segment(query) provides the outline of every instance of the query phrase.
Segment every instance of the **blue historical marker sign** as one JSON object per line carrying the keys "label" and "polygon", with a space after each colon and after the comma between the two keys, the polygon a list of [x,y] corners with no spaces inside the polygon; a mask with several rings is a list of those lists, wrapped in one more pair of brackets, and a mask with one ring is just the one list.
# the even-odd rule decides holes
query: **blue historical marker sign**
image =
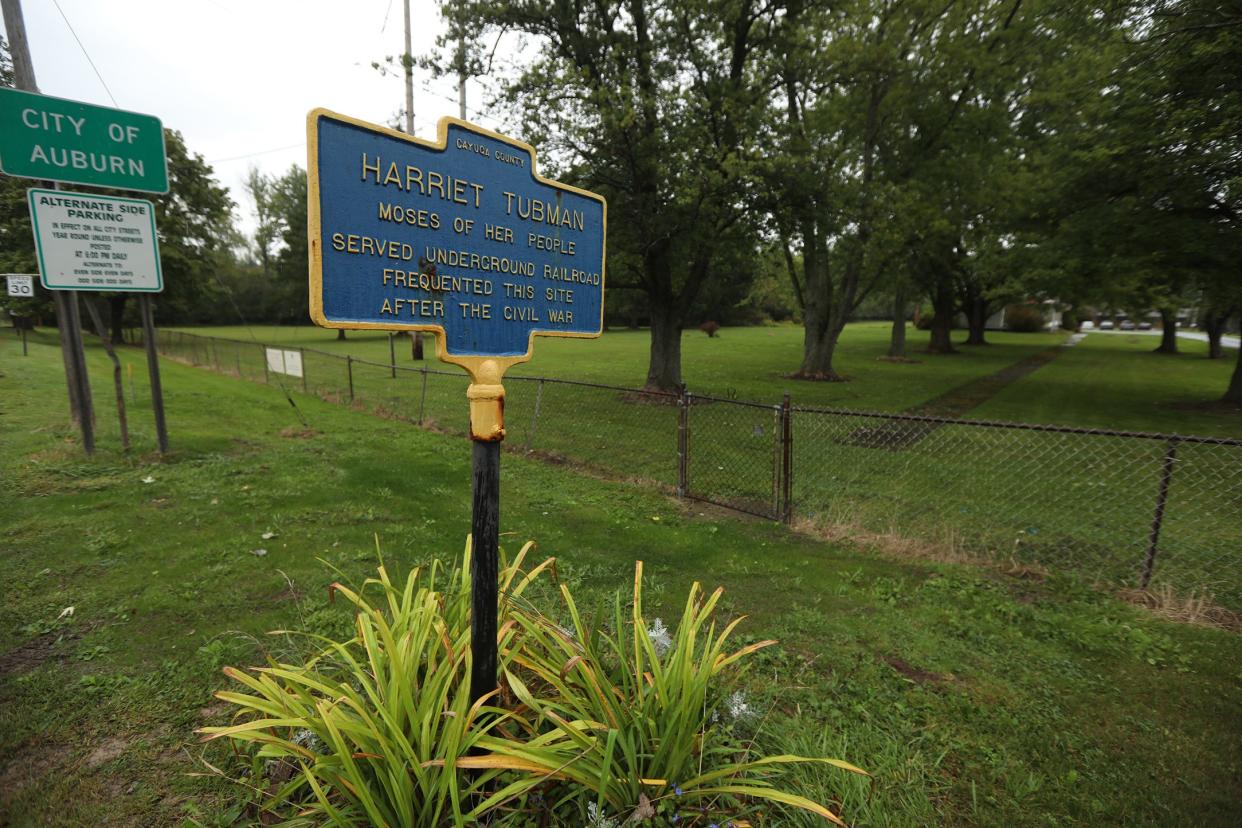
{"label": "blue historical marker sign", "polygon": [[594,337],[602,332],[606,207],[603,197],[538,176],[532,147],[452,117],[441,119],[437,144],[320,109],[308,115],[310,283],[311,316],[318,325],[332,328],[436,331],[448,357],[529,357],[534,335]]}

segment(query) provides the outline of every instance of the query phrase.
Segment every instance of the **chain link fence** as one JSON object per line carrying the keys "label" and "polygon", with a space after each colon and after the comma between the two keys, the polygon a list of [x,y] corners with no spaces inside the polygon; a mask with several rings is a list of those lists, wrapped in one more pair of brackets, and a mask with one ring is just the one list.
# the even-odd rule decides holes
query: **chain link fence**
{"label": "chain link fence", "polygon": [[[1173,589],[1176,593],[1207,595],[1226,609],[1242,612],[1242,440],[1074,428],[813,407],[740,401],[690,393],[670,394],[548,378],[506,377],[506,446],[515,450],[595,469],[686,497],[775,520],[796,521],[864,539],[897,538],[965,559],[989,558],[1079,575],[1115,586]],[[320,351],[160,330],[158,348],[184,362],[366,408],[384,416],[451,433],[468,433],[465,373],[371,361]]]}

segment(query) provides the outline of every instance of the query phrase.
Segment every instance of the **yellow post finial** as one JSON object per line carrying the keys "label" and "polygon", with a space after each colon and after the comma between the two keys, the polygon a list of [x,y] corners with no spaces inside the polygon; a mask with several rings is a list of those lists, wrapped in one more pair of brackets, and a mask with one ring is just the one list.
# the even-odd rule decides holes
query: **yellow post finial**
{"label": "yellow post finial", "polygon": [[469,366],[472,382],[467,391],[470,408],[471,438],[476,441],[489,442],[498,442],[503,440],[505,435],[503,411],[505,390],[501,382],[503,370],[496,360],[486,359],[473,365]]}

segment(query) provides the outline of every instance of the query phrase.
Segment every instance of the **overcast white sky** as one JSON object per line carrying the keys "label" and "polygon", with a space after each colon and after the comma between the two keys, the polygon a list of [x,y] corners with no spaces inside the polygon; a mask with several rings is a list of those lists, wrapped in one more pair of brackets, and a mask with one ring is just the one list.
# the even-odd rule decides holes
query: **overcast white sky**
{"label": "overcast white sky", "polygon": [[[375,123],[389,123],[405,104],[401,75],[382,76],[370,63],[403,51],[403,0],[56,0],[65,18],[52,0],[22,0],[26,30],[41,93],[154,115],[183,134],[189,149],[202,155],[213,166],[217,180],[231,189],[240,226],[247,231],[253,226],[252,210],[240,184],[250,164],[270,173],[281,173],[293,163],[306,166],[305,115],[318,105]],[[415,69],[415,133],[430,138],[441,115],[458,115],[455,78],[435,80]],[[442,26],[434,0],[411,0],[412,50],[416,56],[430,51]],[[471,81],[467,93],[471,120],[497,130],[503,125],[481,112],[481,88]],[[84,47],[115,99],[115,105],[83,53]],[[78,45],[65,17],[83,44]]]}

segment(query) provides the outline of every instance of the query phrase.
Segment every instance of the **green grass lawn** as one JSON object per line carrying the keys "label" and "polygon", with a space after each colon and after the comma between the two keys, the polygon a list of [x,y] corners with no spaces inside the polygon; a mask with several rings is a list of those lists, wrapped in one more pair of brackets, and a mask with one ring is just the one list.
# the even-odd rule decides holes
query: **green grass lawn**
{"label": "green grass lawn", "polygon": [[[201,824],[230,824],[237,791],[203,772],[198,756],[232,769],[228,754],[213,744],[204,755],[191,730],[223,719],[209,693],[225,684],[221,666],[249,663],[291,644],[264,631],[290,627],[340,633],[349,626],[347,609],[327,603],[328,562],[352,578],[364,577],[376,562],[375,536],[393,569],[459,553],[469,522],[469,449],[464,439],[422,431],[291,390],[305,426],[277,389],[163,362],[173,456],[156,457],[140,352],[125,350],[138,393],[129,410],[136,450],[119,454],[106,360],[89,349],[100,436],[97,458],[83,459],[67,416],[61,358],[54,347],[33,344],[29,358],[7,337],[0,344],[0,549],[6,572],[0,641],[0,823],[17,825],[174,824],[191,816]],[[847,818],[857,825],[1236,825],[1242,817],[1236,786],[1242,764],[1242,637],[1219,630],[1171,624],[1063,578],[1042,579],[880,556],[676,502],[641,487],[609,482],[509,453],[503,461],[502,544],[537,539],[586,604],[627,583],[635,558],[646,560],[654,605],[671,610],[694,579],[726,587],[727,612],[751,614],[744,631],[783,642],[750,676],[752,701],[770,712],[763,736],[772,747],[839,755],[876,773],[875,788],[831,774],[797,779],[801,793],[840,799]]]}
{"label": "green grass lawn", "polygon": [[1071,424],[1090,427],[1242,438],[1242,417],[1237,410],[1229,411],[1202,405],[1221,398],[1237,361],[1237,349],[1225,349],[1224,359],[1207,360],[1207,343],[1179,338],[1180,355],[1153,354],[1158,337],[1131,334],[1093,333],[1049,365],[1009,386],[974,411],[971,416],[1031,422]]}

